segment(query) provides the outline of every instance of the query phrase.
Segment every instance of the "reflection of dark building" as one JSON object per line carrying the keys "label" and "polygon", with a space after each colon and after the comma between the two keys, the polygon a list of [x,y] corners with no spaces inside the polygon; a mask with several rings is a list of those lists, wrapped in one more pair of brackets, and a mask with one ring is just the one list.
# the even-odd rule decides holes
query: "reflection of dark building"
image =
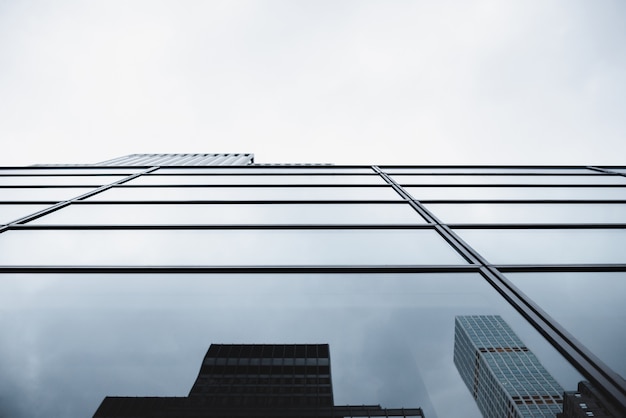
{"label": "reflection of dark building", "polygon": [[594,387],[589,382],[583,381],[578,383],[578,391],[568,391],[564,392],[563,412],[557,415],[558,418],[585,418],[589,417],[604,418],[617,418],[621,416],[618,408],[612,405],[609,400],[605,397]]}
{"label": "reflection of dark building", "polygon": [[561,409],[562,400],[561,395],[563,391],[560,386],[501,317],[496,315],[487,316],[456,316],[455,328],[454,362],[465,383],[468,387],[484,417],[491,418],[554,417]]}
{"label": "reflection of dark building", "polygon": [[198,376],[188,397],[106,397],[96,412],[93,418],[138,417],[302,417],[370,417],[384,416],[423,417],[421,409],[384,409],[377,405],[361,406],[334,406],[330,366],[329,346],[325,344],[266,345],[212,344],[205,357]]}

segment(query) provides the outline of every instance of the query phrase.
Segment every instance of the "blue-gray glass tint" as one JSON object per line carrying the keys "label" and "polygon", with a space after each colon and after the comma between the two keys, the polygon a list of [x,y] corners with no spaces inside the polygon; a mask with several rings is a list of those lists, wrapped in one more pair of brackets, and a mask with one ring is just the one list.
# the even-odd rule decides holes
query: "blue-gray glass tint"
{"label": "blue-gray glass tint", "polygon": [[187,224],[332,224],[424,224],[424,219],[406,203],[390,204],[283,204],[273,203],[271,204],[89,204],[75,204],[51,213],[32,222],[34,224],[62,225],[83,224]]}
{"label": "blue-gray glass tint", "polygon": [[477,185],[494,184],[506,185],[511,184],[548,185],[573,184],[609,184],[622,185],[626,186],[626,178],[621,176],[604,174],[606,175],[575,175],[569,176],[565,175],[555,176],[526,176],[522,175],[508,176],[481,176],[477,175],[471,176],[456,175],[454,176],[438,175],[434,176],[424,175],[393,175],[392,178],[398,183],[403,185],[440,184],[473,184]]}
{"label": "blue-gray glass tint", "polygon": [[475,174],[567,174],[600,174],[599,172],[583,168],[509,168],[505,167],[497,168],[484,167],[476,168],[433,167],[424,167],[386,168],[382,167],[383,171],[390,174],[427,174],[431,173],[436,174],[462,174],[466,173]]}
{"label": "blue-gray glass tint", "polygon": [[211,343],[267,343],[318,342],[330,344],[335,404],[380,404],[386,407],[421,406],[426,416],[477,418],[482,417],[453,362],[455,317],[459,315],[500,315],[562,386],[572,390],[581,378],[568,364],[500,295],[477,274],[426,274],[379,274],[137,275],[0,275],[0,381],[5,407],[12,407],[24,417],[91,416],[105,395],[140,396],[186,396],[193,383],[206,350]]}
{"label": "blue-gray glass tint", "polygon": [[231,188],[225,187],[189,187],[185,188],[167,187],[114,187],[89,199],[98,201],[117,200],[131,201],[136,200],[157,201],[161,200],[174,201],[192,200],[197,201],[217,201],[221,200],[236,201],[249,201],[260,200],[264,201],[277,200],[401,200],[401,197],[390,187],[385,186],[381,187],[235,187]]}
{"label": "blue-gray glass tint", "polygon": [[40,188],[4,188],[0,187],[0,201],[59,201],[68,200],[85,194],[95,189],[94,188],[64,187]]}
{"label": "blue-gray glass tint", "polygon": [[622,376],[626,378],[626,326],[626,306],[624,299],[626,292],[626,272],[569,272],[565,273],[507,273],[506,277],[554,318],[603,361]]}
{"label": "blue-gray glass tint", "polygon": [[39,211],[48,207],[48,205],[7,204],[0,204],[0,224],[6,224],[28,215]]}
{"label": "blue-gray glass tint", "polygon": [[0,185],[10,185],[15,186],[34,185],[43,186],[41,185],[60,186],[64,185],[69,186],[96,185],[98,186],[113,183],[124,178],[124,176],[54,176],[48,175],[46,176],[0,176]]}
{"label": "blue-gray glass tint", "polygon": [[192,175],[188,176],[182,175],[144,175],[128,182],[129,185],[181,185],[185,184],[194,185],[229,185],[266,184],[270,185],[289,184],[368,184],[379,185],[386,184],[380,175],[372,174],[370,175],[255,175]]}
{"label": "blue-gray glass tint", "polygon": [[578,204],[574,203],[552,204],[525,204],[517,203],[507,204],[485,203],[474,203],[434,204],[425,204],[426,208],[442,221],[448,223],[626,223],[626,204]]}
{"label": "blue-gray glass tint", "polygon": [[291,230],[189,230],[12,230],[0,234],[0,265],[227,265],[411,265],[466,264],[463,258],[433,230],[402,229],[350,230]]}
{"label": "blue-gray glass tint", "polygon": [[417,200],[626,200],[626,187],[604,187],[600,188],[588,187],[491,187],[468,186],[464,187],[408,187],[404,188]]}
{"label": "blue-gray glass tint", "polygon": [[617,264],[626,263],[626,230],[621,229],[455,229],[454,231],[489,262],[497,264]]}
{"label": "blue-gray glass tint", "polygon": [[242,167],[222,167],[200,168],[189,167],[163,168],[158,169],[155,173],[162,174],[371,174],[375,172],[370,168],[352,168],[330,167],[271,167],[246,166]]}

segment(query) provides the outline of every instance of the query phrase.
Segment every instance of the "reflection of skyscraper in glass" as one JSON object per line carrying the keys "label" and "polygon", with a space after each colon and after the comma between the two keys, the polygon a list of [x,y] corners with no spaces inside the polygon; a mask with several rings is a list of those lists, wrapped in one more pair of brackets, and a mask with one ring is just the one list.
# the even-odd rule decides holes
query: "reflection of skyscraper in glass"
{"label": "reflection of skyscraper in glass", "polygon": [[264,418],[269,417],[296,418],[311,417],[324,418],[357,417],[423,417],[422,409],[415,408],[383,409],[379,405],[343,406],[334,406],[333,398],[329,350],[328,344],[212,344],[204,359],[198,376],[188,397],[106,397],[94,415],[95,418],[168,417],[186,418],[211,417],[217,418],[250,417]]}
{"label": "reflection of skyscraper in glass", "polygon": [[471,392],[484,417],[491,418],[554,417],[561,409],[563,389],[547,371],[502,318],[496,315],[484,316],[456,316],[455,328],[454,362],[462,378]]}

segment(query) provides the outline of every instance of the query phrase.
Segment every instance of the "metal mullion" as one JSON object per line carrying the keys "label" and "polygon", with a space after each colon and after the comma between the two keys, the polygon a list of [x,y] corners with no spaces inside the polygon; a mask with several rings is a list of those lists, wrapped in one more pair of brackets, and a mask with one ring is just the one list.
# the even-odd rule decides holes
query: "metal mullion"
{"label": "metal mullion", "polygon": [[481,273],[486,280],[531,324],[571,363],[577,366],[578,370],[587,378],[610,394],[615,400],[619,402],[622,408],[626,408],[626,386],[622,378],[597,357],[537,304],[514,285],[501,273],[493,267],[486,266],[481,269]]}
{"label": "metal mullion", "polygon": [[626,228],[626,223],[542,223],[448,223],[447,226],[453,229],[622,229]]}
{"label": "metal mullion", "polygon": [[40,201],[34,201],[30,200],[24,201],[19,200],[17,201],[0,201],[0,205],[6,205],[27,204],[33,204],[48,205],[52,205],[60,202],[60,200]]}
{"label": "metal mullion", "polygon": [[472,264],[477,264],[477,260],[472,253],[467,251],[459,246],[455,245],[454,239],[447,230],[441,228],[439,220],[416,200],[390,177],[388,175],[381,171],[379,167],[373,166],[374,171],[378,172],[385,182],[386,182],[430,225],[433,225],[440,236],[447,242],[468,262]]}
{"label": "metal mullion", "polygon": [[397,183],[403,187],[444,187],[448,188],[453,187],[488,187],[493,188],[497,187],[510,188],[557,188],[561,187],[572,188],[595,188],[600,187],[605,188],[609,188],[613,187],[622,188],[626,187],[626,180],[623,184],[538,184],[534,183],[514,184],[495,184],[491,183],[487,184],[456,184],[452,183],[440,184],[419,184]]}
{"label": "metal mullion", "polygon": [[321,184],[316,184],[145,184],[147,185],[135,184],[125,185],[122,187],[133,188],[241,188],[245,187],[264,188],[292,188],[305,187],[309,188],[313,187],[326,188],[344,187],[349,188],[360,187],[358,188],[367,187],[387,188],[390,186],[386,184]]}
{"label": "metal mullion", "polygon": [[0,189],[8,189],[37,188],[94,188],[101,187],[101,184],[97,185],[92,185],[0,185]]}
{"label": "metal mullion", "polygon": [[519,312],[523,315],[532,326],[536,329],[585,376],[601,387],[612,396],[626,409],[626,386],[615,378],[616,373],[594,355],[582,344],[568,332],[529,297],[514,285],[493,265],[489,263],[477,252],[457,235],[446,225],[444,226],[466,250],[470,251],[481,261],[483,277]]}
{"label": "metal mullion", "polygon": [[422,224],[48,224],[44,225],[38,224],[10,224],[5,226],[11,230],[354,230],[363,230],[370,229],[374,230],[419,229],[434,229],[434,225]]}
{"label": "metal mullion", "polygon": [[231,204],[235,205],[240,204],[291,204],[295,205],[300,204],[407,204],[402,200],[137,200],[112,200],[108,201],[86,200],[72,202],[79,205],[104,205],[143,204],[147,205],[154,204],[161,204],[165,205],[170,204]]}
{"label": "metal mullion", "polygon": [[79,173],[81,174],[74,173],[50,174],[48,173],[44,174],[38,173],[40,174],[0,174],[0,177],[89,177],[112,176],[120,176],[129,175],[133,173],[101,173],[91,174]]}
{"label": "metal mullion", "polygon": [[[248,173],[243,173],[239,172],[235,173],[230,173],[228,172],[222,173],[162,173],[158,172],[149,176],[151,177],[176,176],[208,176],[206,177],[215,176],[257,176],[261,177],[268,176],[282,176],[287,177],[292,176],[296,177],[303,176],[362,176],[378,177],[376,173],[372,172],[373,173],[275,173],[271,172],[255,173],[254,172]],[[228,168],[232,168],[234,166],[228,166]]]}
{"label": "metal mullion", "polygon": [[[503,274],[463,240],[446,224],[441,223],[432,213],[420,205],[421,210],[428,214],[428,218],[436,222],[438,227],[445,231],[449,243],[462,254],[470,254],[481,266],[481,274],[510,304],[562,354],[580,371],[587,377],[621,403],[622,407],[626,407],[626,387],[622,380],[618,380],[618,375],[590,352],[587,348],[571,335],[556,321],[526,295],[509,281]],[[409,193],[398,187],[405,195],[411,197]],[[389,178],[389,183],[394,181]],[[420,203],[414,200],[416,204]]]}
{"label": "metal mullion", "polygon": [[395,169],[402,168],[422,168],[431,169],[429,168],[446,169],[450,168],[459,169],[586,169],[586,166],[566,165],[561,166],[557,165],[417,165],[382,165],[378,166],[383,170],[391,168]]}
{"label": "metal mullion", "polygon": [[[408,175],[413,176],[458,176],[462,177],[491,176],[535,176],[560,177],[558,176],[567,177],[576,176],[599,177],[603,177],[599,174],[592,173],[535,173],[521,173],[517,172],[503,173],[496,173],[492,172],[478,173],[474,172],[470,173],[456,172],[419,172],[421,173],[409,172],[404,173],[398,172],[391,173],[384,173],[393,176],[401,175],[406,176]],[[611,172],[606,174],[612,174]]]}
{"label": "metal mullion", "polygon": [[158,167],[152,167],[152,168],[136,173],[130,175],[113,183],[100,186],[84,194],[68,200],[61,201],[47,208],[37,212],[18,219],[0,228],[0,234],[15,225],[24,224],[28,222],[53,212],[62,208],[70,205],[72,202],[92,196],[101,192],[107,190],[117,184],[121,184],[122,182],[127,181],[156,169]]}
{"label": "metal mullion", "polygon": [[589,167],[589,169],[601,172],[607,174],[615,175],[624,176],[626,177],[626,174],[612,170],[609,168],[593,167]]}
{"label": "metal mullion", "polygon": [[467,200],[445,199],[420,199],[420,202],[424,204],[565,204],[563,205],[572,204],[625,204],[626,200],[618,200],[614,199],[610,200],[585,199],[581,200],[564,199],[560,200],[546,199],[533,199],[531,200],[515,199],[506,200],[502,199],[473,199]]}
{"label": "metal mullion", "polygon": [[493,267],[503,273],[520,272],[626,272],[626,264],[620,264],[547,264],[505,265],[493,265]]}
{"label": "metal mullion", "polygon": [[106,265],[102,266],[90,265],[42,265],[38,266],[26,265],[0,265],[0,274],[13,273],[37,273],[41,274],[50,273],[95,274],[206,274],[212,273],[229,274],[258,274],[271,273],[286,274],[329,273],[348,274],[352,273],[367,274],[387,273],[392,274],[423,273],[480,273],[480,266],[469,264],[464,265],[299,265],[291,266],[279,265],[257,266],[223,265],[166,266],[142,265],[132,266]]}

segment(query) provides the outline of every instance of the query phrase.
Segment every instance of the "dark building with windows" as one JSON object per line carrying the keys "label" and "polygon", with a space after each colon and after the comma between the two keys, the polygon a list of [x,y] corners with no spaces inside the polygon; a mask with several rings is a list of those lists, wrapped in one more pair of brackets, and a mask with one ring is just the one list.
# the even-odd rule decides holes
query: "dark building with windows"
{"label": "dark building with windows", "polygon": [[615,418],[623,416],[619,411],[619,407],[616,406],[588,382],[582,380],[578,385],[577,391],[565,391],[564,398],[563,412],[558,414],[556,418],[585,418],[589,417],[604,418]]}
{"label": "dark building with windows", "polygon": [[[350,405],[419,406],[427,417],[480,418],[482,414],[454,363],[454,318],[468,316],[499,316],[565,392],[575,391],[579,381],[587,381],[626,417],[626,333],[626,166],[433,166],[297,164],[260,164],[252,154],[136,154],[94,164],[0,167],[0,355],[0,409],[0,417],[90,416],[106,395],[154,396],[153,402],[205,402],[208,396],[189,396],[188,378],[212,341],[243,342],[323,341],[333,347],[333,405]],[[198,380],[198,388],[218,389],[207,380]],[[242,402],[260,401],[242,395]]]}
{"label": "dark building with windows", "polygon": [[287,344],[273,345],[211,344],[203,362],[197,379],[187,398],[129,397],[106,397],[96,412],[93,418],[156,417],[282,417],[289,418],[312,417],[414,417],[424,417],[420,408],[384,409],[378,405],[334,406],[333,399],[329,349],[328,344]]}

